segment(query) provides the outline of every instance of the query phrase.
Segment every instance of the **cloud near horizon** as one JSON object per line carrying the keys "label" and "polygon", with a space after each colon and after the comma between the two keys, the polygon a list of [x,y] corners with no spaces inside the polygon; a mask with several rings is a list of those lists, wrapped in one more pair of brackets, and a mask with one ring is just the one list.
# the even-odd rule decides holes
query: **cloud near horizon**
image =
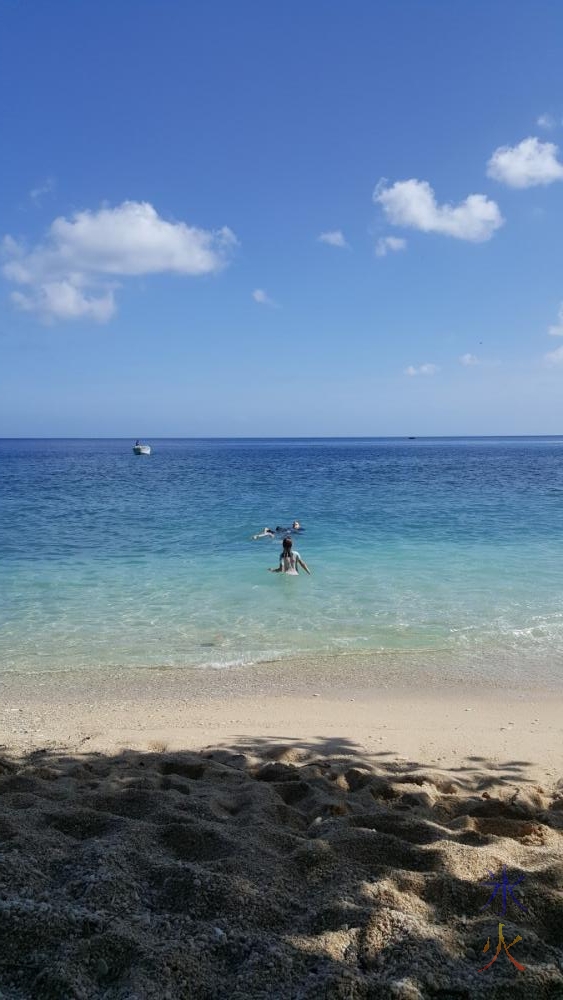
{"label": "cloud near horizon", "polygon": [[470,353],[464,353],[459,359],[460,364],[467,366],[475,366],[480,364],[479,359],[474,355]]}
{"label": "cloud near horizon", "polygon": [[191,227],[183,222],[170,222],[160,217],[150,203],[127,201],[114,208],[104,207],[96,211],[78,211],[69,219],[60,216],[51,223],[45,241],[29,250],[21,243],[6,235],[3,243],[4,263],[2,273],[7,280],[26,289],[11,292],[11,300],[17,308],[36,313],[46,322],[84,318],[105,322],[114,314],[116,307],[114,292],[121,278],[160,273],[171,273],[192,276],[216,273],[225,267],[237,239],[228,227],[213,231]]}
{"label": "cloud near horizon", "polygon": [[506,146],[498,147],[493,153],[487,165],[487,175],[492,178],[514,188],[522,189],[534,186],[547,185],[559,180],[563,180],[563,165],[557,158],[559,150],[555,143],[543,142],[536,137],[528,137],[513,147]]}
{"label": "cloud near horizon", "polygon": [[536,124],[540,127],[549,130],[556,128],[557,122],[555,118],[551,114],[547,113],[542,113],[537,117]]}
{"label": "cloud near horizon", "polygon": [[405,374],[409,376],[417,376],[419,375],[428,376],[436,374],[439,370],[438,366],[432,363],[425,363],[417,367],[410,365],[404,371]]}
{"label": "cloud near horizon", "polygon": [[256,303],[268,306],[275,308],[279,308],[279,305],[272,299],[271,299],[264,289],[255,289],[252,293],[252,297]]}
{"label": "cloud near horizon", "polygon": [[463,201],[456,205],[447,204],[439,205],[436,200],[435,194],[429,183],[412,178],[405,181],[397,181],[389,187],[383,178],[377,185],[373,194],[373,201],[381,206],[388,220],[395,225],[412,228],[425,232],[433,232],[472,242],[483,242],[489,240],[497,229],[504,224],[504,220],[496,203],[481,194],[471,194]]}
{"label": "cloud near horizon", "polygon": [[340,230],[335,230],[322,233],[317,237],[318,241],[337,248],[349,248],[349,245],[344,236],[343,232]]}
{"label": "cloud near horizon", "polygon": [[557,322],[555,325],[551,325],[548,330],[548,334],[552,336],[563,336],[563,303],[561,303],[558,311]]}
{"label": "cloud near horizon", "polygon": [[392,236],[378,238],[375,249],[376,256],[381,257],[385,256],[390,252],[397,252],[406,248],[408,242],[404,238]]}
{"label": "cloud near horizon", "polygon": [[552,366],[556,365],[563,364],[563,345],[555,350],[544,355],[544,359],[548,365]]}
{"label": "cloud near horizon", "polygon": [[54,178],[48,176],[45,181],[29,191],[29,198],[33,201],[36,206],[40,205],[42,197],[47,194],[52,193],[55,187],[55,183]]}

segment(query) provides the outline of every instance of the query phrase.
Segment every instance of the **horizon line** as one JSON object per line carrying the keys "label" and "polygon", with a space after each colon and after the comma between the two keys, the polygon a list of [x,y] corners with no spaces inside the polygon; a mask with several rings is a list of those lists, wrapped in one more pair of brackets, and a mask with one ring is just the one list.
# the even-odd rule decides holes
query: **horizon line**
{"label": "horizon line", "polygon": [[0,441],[30,441],[35,440],[54,441],[75,440],[92,441],[96,440],[119,441],[141,440],[148,442],[149,438],[154,441],[193,440],[271,441],[276,440],[294,441],[351,440],[460,440],[469,438],[487,440],[491,439],[558,438],[563,437],[563,433],[475,434],[468,433],[455,435],[435,434],[405,435],[407,434],[373,435],[249,435],[244,436],[222,435],[155,435],[136,438],[132,435],[107,436],[103,435],[22,435],[0,436]]}

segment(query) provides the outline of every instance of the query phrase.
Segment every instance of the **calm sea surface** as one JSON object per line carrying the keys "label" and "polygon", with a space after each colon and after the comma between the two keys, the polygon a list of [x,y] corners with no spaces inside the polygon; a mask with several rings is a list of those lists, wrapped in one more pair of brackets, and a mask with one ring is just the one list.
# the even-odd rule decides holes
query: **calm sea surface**
{"label": "calm sea surface", "polygon": [[[130,440],[0,440],[0,671],[42,672],[75,668],[204,665],[217,667],[310,654],[398,652],[414,670],[418,659],[447,654],[453,662],[490,664],[510,662],[542,676],[560,676],[563,662],[563,438],[500,439],[153,440],[151,457],[134,457]],[[266,572],[278,563],[279,541],[249,539],[265,526],[288,525],[296,517],[305,529],[294,543],[314,575],[291,578]]]}

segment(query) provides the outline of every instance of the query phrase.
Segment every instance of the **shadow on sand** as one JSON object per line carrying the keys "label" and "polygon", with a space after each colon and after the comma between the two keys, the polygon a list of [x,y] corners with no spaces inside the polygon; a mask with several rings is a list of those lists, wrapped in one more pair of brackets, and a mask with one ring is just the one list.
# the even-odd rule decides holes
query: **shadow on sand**
{"label": "shadow on sand", "polygon": [[[287,741],[258,739],[198,752],[125,751],[117,755],[39,751],[18,758],[0,753],[0,996],[5,1000],[193,1000],[429,1000],[563,999],[563,786],[542,789],[528,779],[526,761],[492,762],[473,756],[447,772],[384,752],[368,755],[350,740]],[[501,893],[486,907],[491,889],[479,884],[505,867],[511,885],[523,876],[501,915]],[[496,952],[500,919],[506,943],[522,938],[481,973]],[[509,954],[526,967],[523,973],[510,962]]]}

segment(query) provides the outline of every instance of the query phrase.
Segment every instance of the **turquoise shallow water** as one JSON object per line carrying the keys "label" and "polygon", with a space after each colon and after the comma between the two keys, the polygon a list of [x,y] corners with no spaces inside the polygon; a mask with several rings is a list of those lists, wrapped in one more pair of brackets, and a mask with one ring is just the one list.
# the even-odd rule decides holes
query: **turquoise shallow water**
{"label": "turquoise shallow water", "polygon": [[[0,440],[0,671],[50,671],[92,667],[223,666],[309,654],[409,652],[409,664],[444,652],[461,661],[512,661],[539,675],[559,676],[563,662],[563,440],[554,438],[506,439],[154,440],[151,458],[134,457],[130,440]],[[266,572],[277,564],[279,542],[249,538],[266,525],[289,524],[296,517],[305,528],[295,543],[314,575],[288,578]]]}

